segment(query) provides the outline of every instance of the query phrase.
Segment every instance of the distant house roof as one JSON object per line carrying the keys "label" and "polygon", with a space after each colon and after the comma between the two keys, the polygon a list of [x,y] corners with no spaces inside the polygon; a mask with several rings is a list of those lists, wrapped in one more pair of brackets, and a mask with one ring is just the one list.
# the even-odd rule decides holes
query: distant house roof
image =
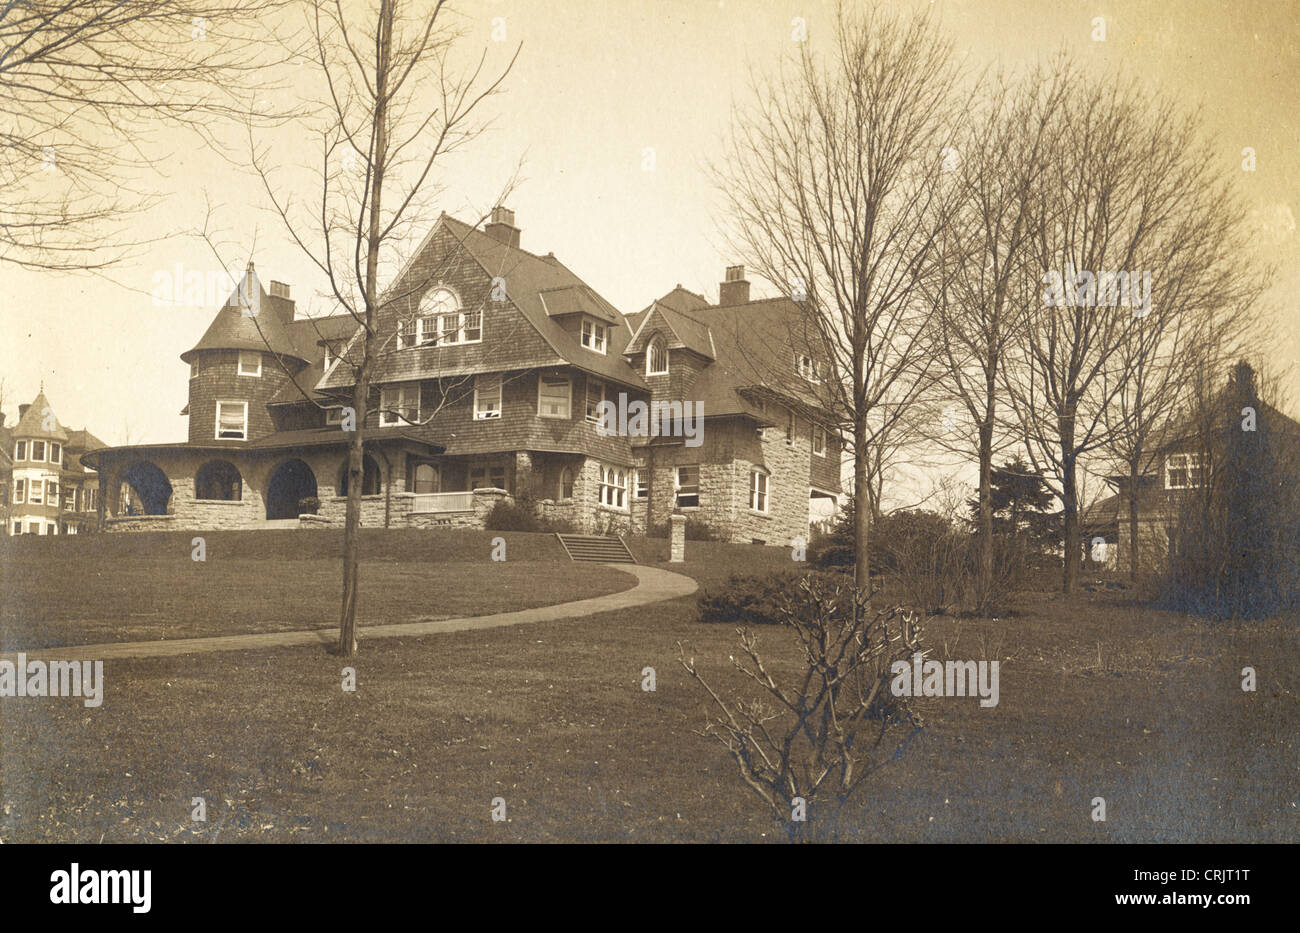
{"label": "distant house roof", "polygon": [[[70,434],[59,424],[45,395],[42,390],[23,413],[12,430],[13,439],[46,439],[66,443]],[[46,428],[47,420],[54,423],[52,429]],[[49,412],[49,419],[45,416]]]}

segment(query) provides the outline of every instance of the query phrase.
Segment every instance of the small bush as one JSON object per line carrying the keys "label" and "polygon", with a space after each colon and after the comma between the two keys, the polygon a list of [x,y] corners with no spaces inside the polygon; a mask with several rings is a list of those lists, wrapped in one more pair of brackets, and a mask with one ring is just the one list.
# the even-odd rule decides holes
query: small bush
{"label": "small bush", "polygon": [[304,497],[298,501],[298,510],[299,514],[318,514],[320,505],[320,501],[318,497]]}
{"label": "small bush", "polygon": [[700,621],[749,624],[782,624],[781,606],[787,603],[790,596],[811,579],[832,588],[852,583],[844,574],[835,573],[787,571],[783,573],[757,576],[735,574],[715,592],[707,591],[698,598]]}
{"label": "small bush", "polygon": [[580,530],[570,521],[559,518],[539,517],[528,502],[513,502],[502,499],[496,502],[484,518],[484,530],[570,534]]}
{"label": "small bush", "polygon": [[538,532],[546,530],[543,523],[531,509],[504,499],[499,499],[485,517],[484,526],[485,530],[500,531]]}

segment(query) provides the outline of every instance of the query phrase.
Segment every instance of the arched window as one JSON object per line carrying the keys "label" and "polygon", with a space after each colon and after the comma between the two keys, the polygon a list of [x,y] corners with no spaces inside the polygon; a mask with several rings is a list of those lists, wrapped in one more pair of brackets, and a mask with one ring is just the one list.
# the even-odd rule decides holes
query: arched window
{"label": "arched window", "polygon": [[646,375],[666,374],[668,370],[668,355],[665,341],[661,335],[655,334],[648,343]]}
{"label": "arched window", "polygon": [[433,464],[421,463],[415,467],[414,474],[413,493],[435,493],[440,492],[440,476],[438,470]]}
{"label": "arched window", "polygon": [[[362,495],[378,495],[380,491],[380,472],[377,464],[370,455],[365,455],[363,463]],[[338,483],[337,487],[339,496],[346,496],[348,492],[348,463],[345,459],[339,470]]]}
{"label": "arched window", "polygon": [[558,498],[565,499],[573,497],[574,489],[574,478],[572,469],[568,467],[564,467],[561,472],[559,482],[559,494]]}
{"label": "arched window", "polygon": [[227,461],[215,460],[206,463],[197,471],[195,482],[195,498],[201,500],[238,501],[242,499],[242,478],[237,468]]}

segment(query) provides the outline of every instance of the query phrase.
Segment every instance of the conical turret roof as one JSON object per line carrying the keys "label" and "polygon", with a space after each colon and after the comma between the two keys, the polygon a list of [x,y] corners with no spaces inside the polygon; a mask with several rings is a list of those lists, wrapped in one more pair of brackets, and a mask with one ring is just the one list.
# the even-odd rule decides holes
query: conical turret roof
{"label": "conical turret roof", "polygon": [[[42,389],[24,412],[11,432],[15,440],[35,439],[46,439],[66,443],[69,434],[58,422]],[[49,411],[49,418],[44,414]],[[52,430],[47,426],[52,425]]]}
{"label": "conical turret roof", "polygon": [[282,356],[309,362],[297,347],[289,332],[287,318],[292,315],[292,303],[277,297],[270,296],[264,291],[250,261],[242,282],[218,313],[201,339],[195,346],[181,355],[181,359],[188,363],[201,351],[219,349],[270,351]]}

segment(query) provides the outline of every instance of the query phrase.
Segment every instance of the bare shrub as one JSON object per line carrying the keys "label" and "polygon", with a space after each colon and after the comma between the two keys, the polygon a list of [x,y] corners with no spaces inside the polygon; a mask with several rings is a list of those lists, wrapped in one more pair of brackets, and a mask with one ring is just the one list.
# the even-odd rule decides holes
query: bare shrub
{"label": "bare shrub", "polygon": [[921,719],[910,697],[894,697],[889,689],[893,662],[907,662],[921,650],[916,615],[898,606],[873,613],[865,593],[851,584],[836,585],[814,578],[799,581],[779,602],[784,624],[775,631],[792,633],[799,648],[798,660],[784,676],[760,657],[757,635],[746,627],[737,628],[741,652],[729,660],[749,682],[747,695],[727,695],[701,672],[679,643],[679,659],[688,674],[705,689],[715,712],[699,734],[722,743],[737,763],[742,780],[760,797],[792,842],[832,841],[838,837],[841,812],[854,793],[891,759],[899,756],[921,727]]}

